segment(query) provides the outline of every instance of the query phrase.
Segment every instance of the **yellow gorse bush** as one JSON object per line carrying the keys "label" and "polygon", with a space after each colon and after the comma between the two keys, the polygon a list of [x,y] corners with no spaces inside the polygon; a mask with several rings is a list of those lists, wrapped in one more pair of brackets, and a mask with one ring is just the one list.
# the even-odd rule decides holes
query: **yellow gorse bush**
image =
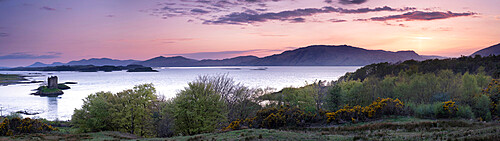
{"label": "yellow gorse bush", "polygon": [[324,121],[324,119],[326,112],[321,110],[314,114],[310,112],[305,112],[304,110],[297,107],[287,105],[285,106],[281,106],[277,108],[274,107],[261,109],[257,112],[255,117],[251,118],[248,118],[244,120],[239,120],[233,121],[226,127],[222,130],[235,130],[240,129],[245,126],[249,128],[279,128],[287,126],[301,127],[313,122],[318,121]]}
{"label": "yellow gorse bush", "polygon": [[351,107],[348,105],[344,106],[343,108],[338,110],[334,112],[326,113],[327,119],[327,123],[334,122],[334,121],[338,123],[345,122],[350,120],[354,122],[362,120],[361,121],[383,115],[398,115],[403,113],[404,104],[398,99],[387,98],[381,99],[382,98],[377,98],[377,100],[373,102],[369,105],[365,107],[360,106],[358,105]]}
{"label": "yellow gorse bush", "polygon": [[16,134],[29,133],[39,133],[58,130],[58,129],[46,124],[41,122],[41,121],[34,119],[27,118],[23,119],[17,118],[14,118],[10,119],[4,119],[2,123],[0,123],[0,136],[11,136]]}
{"label": "yellow gorse bush", "polygon": [[455,106],[455,101],[454,103],[451,99],[450,101],[443,102],[442,105],[443,110],[448,112],[451,113],[458,110],[457,106]]}

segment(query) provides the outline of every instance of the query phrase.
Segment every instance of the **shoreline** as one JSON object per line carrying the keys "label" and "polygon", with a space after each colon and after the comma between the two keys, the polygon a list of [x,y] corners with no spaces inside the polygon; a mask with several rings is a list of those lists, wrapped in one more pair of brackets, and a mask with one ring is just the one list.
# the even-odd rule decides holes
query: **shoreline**
{"label": "shoreline", "polygon": [[5,86],[19,84],[23,84],[40,83],[44,81],[28,81],[30,80],[25,78],[28,77],[32,77],[30,76],[23,75],[17,74],[0,74],[0,86]]}

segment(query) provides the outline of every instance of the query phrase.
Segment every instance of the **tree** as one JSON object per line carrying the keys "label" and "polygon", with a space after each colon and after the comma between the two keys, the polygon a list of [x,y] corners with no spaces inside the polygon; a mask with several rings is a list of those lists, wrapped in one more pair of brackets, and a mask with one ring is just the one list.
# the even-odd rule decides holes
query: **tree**
{"label": "tree", "polygon": [[188,87],[181,91],[174,99],[174,103],[173,116],[175,120],[175,128],[177,132],[186,135],[190,135],[202,133],[211,132],[220,126],[219,124],[226,121],[226,115],[223,110],[224,108],[224,101],[221,96],[221,95],[215,92],[212,85],[210,84],[199,82],[190,82]]}
{"label": "tree", "polygon": [[226,74],[219,74],[221,75],[207,76],[208,75],[203,76],[199,76],[193,83],[201,83],[206,84],[211,86],[210,89],[212,89],[215,93],[220,95],[225,105],[224,111],[227,115],[228,120],[232,121],[246,118],[253,114],[262,107],[257,102],[258,90],[256,89],[252,89],[234,81],[233,79]]}
{"label": "tree", "polygon": [[326,104],[325,109],[330,111],[334,111],[338,110],[338,108],[342,105],[341,102],[341,87],[337,85],[334,85],[328,89],[328,92],[326,96]]}
{"label": "tree", "polygon": [[115,106],[115,117],[119,120],[115,123],[120,125],[122,129],[130,133],[145,136],[145,135],[150,136],[154,135],[151,128],[152,112],[153,101],[157,100],[156,91],[152,84],[144,84],[133,87],[133,89],[125,90],[116,94],[117,99],[114,102]]}
{"label": "tree", "polygon": [[136,85],[133,89],[125,90],[116,94],[112,94],[111,92],[100,92],[90,95],[85,98],[81,109],[75,109],[72,118],[72,124],[83,132],[105,131],[109,130],[116,131],[122,131],[143,136],[154,136],[155,132],[153,124],[155,120],[153,120],[153,112],[154,104],[157,100],[156,91],[152,84]]}
{"label": "tree", "polygon": [[112,124],[112,118],[110,113],[112,104],[107,101],[114,95],[110,92],[97,92],[86,97],[83,101],[82,109],[75,109],[72,118],[72,124],[79,128],[83,132],[92,132],[109,130],[113,130],[118,127]]}

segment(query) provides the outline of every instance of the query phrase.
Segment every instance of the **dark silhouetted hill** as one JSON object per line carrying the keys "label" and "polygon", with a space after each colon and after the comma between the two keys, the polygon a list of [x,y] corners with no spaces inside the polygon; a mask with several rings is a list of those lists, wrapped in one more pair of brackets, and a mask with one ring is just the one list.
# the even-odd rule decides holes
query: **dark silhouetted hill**
{"label": "dark silhouetted hill", "polygon": [[370,64],[374,63],[387,62],[396,62],[414,59],[415,60],[423,60],[425,59],[413,51],[402,51],[394,52],[379,50],[370,50],[344,45],[337,46],[323,45],[314,45],[289,51],[258,59],[253,61],[247,62],[248,65],[267,66],[361,66]]}
{"label": "dark silhouetted hill", "polygon": [[470,56],[480,55],[483,56],[496,55],[500,55],[500,43],[495,45],[494,45],[487,48],[482,49],[478,51],[477,51]]}
{"label": "dark silhouetted hill", "polygon": [[154,58],[144,61],[132,63],[134,64],[143,65],[143,66],[152,67],[184,67],[191,66],[195,65],[198,61],[199,60],[190,59],[180,56],[170,57],[166,57],[161,56]]}
{"label": "dark silhouetted hill", "polygon": [[71,65],[69,66],[80,65],[86,65],[103,66],[107,65],[116,66],[125,66],[131,64],[135,62],[139,62],[136,60],[118,60],[107,58],[93,58],[89,59],[84,59],[77,61],[71,61],[64,65]]}
{"label": "dark silhouetted hill", "polygon": [[51,64],[47,64],[39,62],[37,62],[33,64],[26,67],[43,67],[54,66],[65,65],[63,63],[59,62],[55,62]]}
{"label": "dark silhouetted hill", "polygon": [[202,60],[196,63],[195,65],[200,66],[228,66],[235,65],[233,66],[242,65],[248,65],[244,63],[252,61],[259,59],[258,57],[254,56],[240,56],[238,57],[232,58],[220,60]]}

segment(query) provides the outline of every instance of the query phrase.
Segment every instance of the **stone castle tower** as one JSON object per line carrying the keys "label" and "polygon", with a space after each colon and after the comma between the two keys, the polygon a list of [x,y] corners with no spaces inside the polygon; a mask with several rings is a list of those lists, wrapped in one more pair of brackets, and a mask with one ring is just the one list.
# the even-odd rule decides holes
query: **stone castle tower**
{"label": "stone castle tower", "polygon": [[48,78],[48,88],[51,89],[58,89],[58,77],[56,76],[52,76]]}

